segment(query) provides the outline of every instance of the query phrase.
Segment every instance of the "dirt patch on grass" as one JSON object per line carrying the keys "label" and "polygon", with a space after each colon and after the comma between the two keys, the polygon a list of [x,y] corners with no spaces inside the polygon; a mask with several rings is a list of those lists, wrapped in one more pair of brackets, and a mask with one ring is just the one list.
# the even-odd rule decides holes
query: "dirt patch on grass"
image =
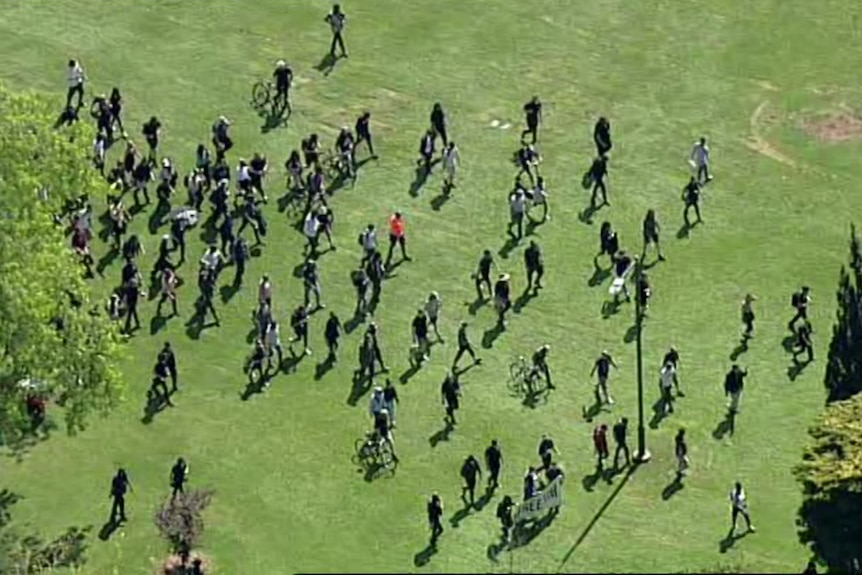
{"label": "dirt patch on grass", "polygon": [[796,167],[795,161],[779,150],[766,139],[762,134],[765,125],[771,118],[768,108],[768,101],[763,101],[750,116],[750,133],[749,138],[746,142],[747,147],[752,150],[781,163],[792,167]]}
{"label": "dirt patch on grass", "polygon": [[840,111],[802,121],[803,129],[810,135],[824,142],[844,142],[862,138],[862,119],[849,111]]}

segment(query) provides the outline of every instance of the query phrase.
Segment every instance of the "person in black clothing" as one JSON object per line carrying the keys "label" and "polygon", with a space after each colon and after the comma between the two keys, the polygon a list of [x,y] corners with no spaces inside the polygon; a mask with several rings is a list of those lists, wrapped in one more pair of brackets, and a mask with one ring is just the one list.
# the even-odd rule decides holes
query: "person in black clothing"
{"label": "person in black clothing", "polygon": [[458,363],[464,353],[469,354],[474,364],[478,365],[481,363],[481,359],[477,357],[473,347],[470,342],[467,332],[468,324],[466,321],[461,321],[457,334],[458,348],[452,364],[452,372],[457,371]]}
{"label": "person in black clothing", "polygon": [[491,492],[495,489],[500,487],[499,481],[499,477],[503,461],[502,453],[497,440],[495,438],[485,450],[485,460],[488,467],[488,491]]}
{"label": "person in black clothing", "polygon": [[123,332],[127,335],[132,333],[131,323],[133,319],[135,324],[134,330],[140,329],[140,322],[137,310],[140,295],[141,295],[140,287],[137,278],[132,278],[132,281],[128,282],[124,287],[124,293],[123,298],[125,301],[127,309],[125,326]]}
{"label": "person in black clothing", "polygon": [[162,402],[170,406],[174,406],[170,398],[170,393],[166,383],[170,373],[167,364],[160,356],[157,360],[154,369],[154,375],[149,392],[149,400],[152,402]]}
{"label": "person in black clothing", "polygon": [[532,368],[534,373],[545,378],[548,390],[556,389],[552,382],[549,368],[547,362],[547,357],[550,351],[550,344],[545,344],[540,347],[533,353],[532,360]]}
{"label": "person in black clothing", "polygon": [[636,292],[641,310],[641,312],[644,316],[649,307],[649,300],[652,294],[648,276],[645,272],[641,272],[637,280]]}
{"label": "person in black clothing", "polygon": [[538,448],[538,453],[541,459],[542,463],[544,469],[548,469],[553,461],[553,455],[558,452],[558,451],[553,440],[548,434],[543,435]]}
{"label": "person in black clothing", "polygon": [[[626,302],[630,301],[630,298],[627,286],[628,276],[634,270],[634,266],[639,264],[622,249],[618,254],[613,264],[615,276],[618,278],[622,278],[625,280],[622,285],[622,291]],[[615,301],[617,302],[618,294],[614,294]]]}
{"label": "person in black clothing", "polygon": [[164,363],[170,376],[172,383],[172,392],[176,392],[178,388],[177,378],[178,374],[177,370],[176,357],[172,348],[169,342],[165,342],[163,347],[158,356],[158,361]]}
{"label": "person in black clothing", "polygon": [[143,253],[143,249],[139,238],[135,233],[124,242],[122,249],[122,253],[125,260],[129,263]]}
{"label": "person in black clothing", "polygon": [[[590,175],[593,182],[590,208],[596,209],[606,205],[610,206],[607,196],[607,189],[605,179],[608,173],[608,160],[607,156],[597,156],[592,163],[590,170]],[[597,192],[601,190],[602,203],[597,205]]]}
{"label": "person in black clothing", "polygon": [[494,295],[495,305],[498,315],[498,326],[505,326],[505,314],[512,306],[510,297],[511,289],[509,281],[511,276],[505,273],[500,275],[494,286]]}
{"label": "person in black clothing", "polygon": [[[250,386],[254,386],[265,377],[264,362],[268,355],[263,338],[258,338],[255,342],[255,346],[247,364],[247,370]],[[268,387],[268,379],[264,385]]]}
{"label": "person in black clothing", "polygon": [[158,251],[158,256],[153,268],[153,277],[155,277],[166,269],[175,269],[176,267],[171,260],[171,254],[175,251],[174,242],[170,234],[164,234],[160,241]]}
{"label": "person in black clothing", "polygon": [[739,412],[739,403],[744,387],[744,380],[748,372],[741,369],[738,365],[734,364],[726,376],[724,385],[725,395],[730,397],[729,412],[733,415]]}
{"label": "person in black clothing", "polygon": [[[462,489],[462,500],[470,506],[475,506],[475,491],[478,479],[482,473],[480,463],[473,455],[469,455],[462,465],[460,473],[462,477],[465,481],[465,485]],[[470,498],[465,498],[466,494]]]}
{"label": "person in black clothing", "polygon": [[199,308],[204,318],[207,311],[213,314],[215,326],[220,326],[220,321],[217,312],[213,304],[214,295],[216,284],[216,272],[201,268],[199,275],[199,286],[201,290],[201,295],[199,301]]}
{"label": "person in black clothing", "polygon": [[247,242],[244,238],[241,238],[233,242],[232,247],[232,257],[235,268],[235,276],[233,281],[233,285],[238,287],[242,285],[247,262],[250,257],[250,249]]}
{"label": "person in black clothing", "polygon": [[[217,184],[210,197],[212,203],[214,208],[211,218],[213,225],[221,218],[228,219],[233,219],[229,212],[229,208],[228,204],[229,192],[228,188],[229,184],[227,180],[222,179],[216,180]],[[230,223],[231,234],[233,234],[233,223]]]}
{"label": "person in black clothing", "polygon": [[298,342],[302,342],[304,355],[311,355],[311,351],[308,344],[308,327],[309,311],[306,306],[300,304],[294,311],[291,317],[291,325],[294,331],[294,336],[290,341],[290,350],[294,358],[297,356],[293,349],[293,343]]}
{"label": "person in black clothing", "polygon": [[364,318],[369,310],[369,299],[371,282],[366,271],[361,267],[352,273],[351,278],[353,284],[356,290],[356,304],[354,310],[354,316]]}
{"label": "person in black clothing", "polygon": [[516,176],[516,181],[520,186],[520,179],[523,174],[526,174],[530,180],[531,185],[535,186],[536,180],[539,176],[539,165],[541,161],[541,157],[533,145],[528,145],[524,144],[518,151],[516,157],[516,162],[519,170]]}
{"label": "person in black clothing", "polygon": [[308,259],[302,269],[302,274],[304,289],[304,298],[305,306],[309,307],[312,292],[315,297],[315,305],[313,309],[317,310],[327,307],[321,301],[321,290],[319,272],[315,259]]}
{"label": "person in black clothing", "polygon": [[478,264],[478,269],[474,277],[478,299],[484,300],[484,291],[483,287],[487,286],[489,296],[493,295],[493,291],[491,279],[491,270],[496,266],[490,250],[486,249],[483,254]]}
{"label": "person in black clothing", "polygon": [[340,166],[345,176],[355,180],[356,176],[355,155],[355,139],[347,126],[341,128],[336,140],[335,146],[339,156]]}
{"label": "person in black clothing", "polygon": [[800,291],[794,293],[791,298],[792,305],[795,310],[795,314],[788,324],[788,328],[791,332],[795,332],[795,325],[798,320],[808,321],[807,311],[812,299],[810,293],[810,288],[807,286],[802,286]]}
{"label": "person in black clothing", "polygon": [[794,362],[798,363],[798,356],[804,353],[807,354],[807,363],[814,361],[813,343],[811,338],[812,332],[811,324],[806,320],[797,328],[796,335],[797,340],[796,343],[797,348],[793,352],[793,358]]}
{"label": "person in black clothing", "polygon": [[179,457],[171,470],[170,477],[170,482],[172,490],[171,499],[174,499],[178,493],[184,493],[184,485],[187,480],[189,468],[184,458]]}
{"label": "person in black clothing", "polygon": [[321,147],[317,133],[312,133],[309,137],[301,142],[301,147],[303,154],[306,167],[319,166],[320,152]]}
{"label": "person in black clothing", "polygon": [[152,170],[152,164],[150,159],[142,159],[133,170],[133,196],[136,206],[141,206],[139,192],[143,193],[145,205],[150,204],[151,200],[148,193],[148,188],[149,182],[153,179]]}
{"label": "person in black clothing", "polygon": [[171,221],[171,235],[175,244],[175,249],[178,249],[180,253],[180,257],[177,266],[181,265],[185,260],[186,247],[185,236],[188,226],[188,221],[186,218],[176,217]]}
{"label": "person in black clothing", "polygon": [[382,256],[379,252],[375,250],[367,261],[365,271],[372,285],[372,292],[369,305],[372,306],[379,301],[382,288],[382,283],[386,275],[385,267]]}
{"label": "person in black clothing", "polygon": [[538,137],[538,129],[542,119],[542,104],[538,96],[534,96],[529,102],[524,105],[523,109],[525,114],[526,128],[521,135],[521,140],[524,141],[525,136],[531,135],[531,143],[536,144]]}
{"label": "person in black clothing", "polygon": [[448,145],[449,142],[447,132],[447,126],[448,122],[447,117],[440,103],[435,103],[430,114],[430,123],[434,140],[439,136],[441,139],[443,144],[441,149],[445,149]]}
{"label": "person in black clothing", "polygon": [[433,157],[435,149],[435,135],[433,130],[428,130],[422,137],[420,141],[419,151],[420,157],[417,161],[417,166],[421,166],[426,176],[430,174],[432,170],[433,161]]}
{"label": "person in black clothing", "polygon": [[810,560],[807,565],[804,571],[803,570],[803,575],[818,575],[817,567],[815,561]]}
{"label": "person in black clothing", "polygon": [[117,87],[114,87],[111,92],[109,99],[109,104],[111,116],[111,129],[115,123],[120,127],[122,137],[125,138],[126,134],[121,117],[122,107],[122,97],[120,91]]}
{"label": "person in black clothing", "polygon": [[371,322],[365,332],[371,337],[371,341],[374,361],[378,362],[380,366],[380,371],[384,373],[388,372],[389,368],[384,363],[378,339],[378,328],[376,323]]}
{"label": "person in black clothing", "polygon": [[631,461],[629,448],[627,444],[628,424],[628,419],[623,416],[613,427],[612,431],[616,446],[614,456],[614,469],[619,469],[619,457],[620,453],[624,453],[625,457],[625,464],[630,465]]}
{"label": "person in black clothing", "polygon": [[331,12],[324,19],[330,26],[332,34],[332,40],[330,48],[330,55],[333,59],[337,59],[336,52],[336,47],[340,48],[341,56],[345,58],[348,57],[343,38],[343,33],[346,23],[346,15],[342,12],[339,4],[334,4]]}
{"label": "person in black clothing", "polygon": [[376,160],[377,156],[374,151],[372,135],[370,131],[370,112],[366,111],[358,117],[355,125],[356,139],[356,143],[354,147],[354,155],[359,144],[366,141],[371,158]]}
{"label": "person in black clothing", "polygon": [[694,225],[703,222],[699,205],[701,193],[701,185],[693,175],[689,182],[683,189],[682,198],[685,204],[684,211],[684,219],[686,227],[692,227],[689,218],[689,210],[693,208],[697,217]]}
{"label": "person in black clothing", "polygon": [[212,125],[212,133],[213,135],[212,142],[216,150],[216,162],[224,160],[226,154],[233,146],[233,142],[229,134],[230,122],[225,116],[220,116],[216,122]]}
{"label": "person in black clothing", "polygon": [[496,517],[500,520],[502,529],[502,538],[505,543],[510,543],[512,531],[514,526],[513,512],[514,502],[510,496],[506,495],[498,505],[496,512]]}
{"label": "person in black clothing", "polygon": [[542,288],[541,282],[544,272],[544,264],[542,252],[540,247],[536,242],[531,240],[529,246],[524,252],[524,256],[527,278],[527,291],[534,287],[535,292]]}
{"label": "person in black clothing", "polygon": [[268,201],[267,195],[263,185],[263,181],[269,167],[267,159],[265,155],[260,153],[255,153],[248,165],[249,170],[250,184],[252,193],[256,190],[261,196],[261,200],[265,205]]}
{"label": "person in black clothing", "polygon": [[121,467],[112,479],[110,495],[113,501],[111,510],[110,519],[110,524],[117,524],[119,518],[119,522],[124,522],[128,520],[125,511],[125,497],[128,491],[132,491],[132,485],[126,471]]}
{"label": "person in black clothing", "polygon": [[275,80],[275,85],[276,93],[273,101],[274,109],[278,109],[278,115],[287,110],[288,118],[292,112],[290,104],[289,92],[294,76],[292,69],[287,64],[284,60],[279,60],[273,73],[273,77]]}
{"label": "person in black clothing", "polygon": [[260,209],[255,203],[253,198],[249,197],[245,202],[242,209],[242,223],[237,231],[237,235],[241,235],[244,230],[247,226],[250,226],[255,236],[256,244],[254,245],[261,245],[261,234],[259,230]]}
{"label": "person in black clothing", "polygon": [[612,149],[611,132],[610,134],[611,127],[609,121],[604,117],[600,117],[595,126],[594,129],[593,139],[597,149],[597,156],[605,156]]}
{"label": "person in black clothing", "polygon": [[612,264],[613,264],[620,249],[617,233],[614,231],[610,222],[606,221],[602,223],[600,230],[600,250],[594,259],[594,266],[599,269],[598,259],[604,255],[608,255]]}
{"label": "person in black clothing", "polygon": [[435,547],[439,537],[443,532],[444,530],[441,519],[443,514],[443,503],[440,497],[437,493],[433,493],[427,504],[427,511],[428,519],[431,530],[430,546]]}
{"label": "person in black clothing", "polygon": [[448,373],[441,386],[441,393],[444,405],[446,406],[446,414],[445,421],[447,425],[454,427],[457,423],[455,415],[460,406],[459,400],[461,393],[460,384],[454,374],[452,372]]}
{"label": "person in black clothing", "polygon": [[665,261],[665,257],[663,256],[659,239],[660,227],[654,209],[649,209],[644,219],[642,228],[643,232],[643,236],[644,246],[641,261],[645,261],[647,249],[651,244],[656,246],[659,261]]}
{"label": "person in black clothing", "polygon": [[[412,322],[412,329],[414,341],[416,348],[417,367],[429,359],[428,353],[430,348],[430,343],[428,337],[428,318],[424,310],[420,308],[417,313]],[[414,359],[411,355],[411,364]]]}
{"label": "person in black clothing", "polygon": [[99,94],[94,99],[91,105],[90,112],[97,122],[97,133],[102,133],[109,143],[113,141],[112,116],[109,102],[105,94]]}
{"label": "person in black clothing", "polygon": [[225,213],[225,217],[218,229],[221,242],[221,253],[228,254],[233,252],[233,247],[236,237],[234,230],[235,224],[233,217]]}
{"label": "person in black clothing", "polygon": [[325,325],[324,332],[325,339],[328,349],[328,357],[327,359],[333,362],[337,361],[337,355],[336,355],[339,345],[339,340],[343,332],[343,327],[338,317],[334,312],[330,312],[330,315]]}
{"label": "person in black clothing", "polygon": [[674,383],[677,395],[684,398],[685,394],[680,389],[679,377],[678,374],[680,362],[680,356],[676,346],[670,346],[669,350],[664,356],[662,362],[662,366],[669,364],[671,364],[678,375],[674,378]]}
{"label": "person in black clothing", "polygon": [[149,147],[149,156],[152,160],[157,157],[157,153],[161,131],[161,124],[156,116],[153,116],[143,125],[142,132]]}

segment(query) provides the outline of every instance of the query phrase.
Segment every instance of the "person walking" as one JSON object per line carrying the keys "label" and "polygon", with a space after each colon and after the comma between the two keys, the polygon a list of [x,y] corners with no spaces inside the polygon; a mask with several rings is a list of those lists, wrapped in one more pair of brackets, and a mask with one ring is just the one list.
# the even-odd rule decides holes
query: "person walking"
{"label": "person walking", "polygon": [[594,428],[593,435],[593,439],[594,447],[597,459],[597,470],[600,472],[604,470],[604,462],[609,456],[609,451],[607,437],[607,424],[602,424]]}
{"label": "person walking", "polygon": [[511,537],[514,524],[513,516],[514,502],[510,496],[506,494],[498,505],[496,512],[496,516],[501,521],[502,535],[502,539],[505,544],[509,544],[511,541]]}
{"label": "person walking", "polygon": [[68,87],[66,99],[66,109],[72,108],[72,100],[76,95],[78,99],[77,106],[78,110],[83,106],[84,92],[84,87],[86,76],[83,68],[77,60],[72,59],[68,61]]}
{"label": "person walking", "polygon": [[726,376],[724,385],[725,395],[729,397],[729,411],[733,416],[739,412],[739,404],[744,387],[744,380],[749,372],[743,370],[735,363]]}
{"label": "person walking", "polygon": [[325,325],[324,334],[328,350],[328,354],[327,359],[333,363],[337,361],[337,353],[339,345],[339,340],[343,332],[343,328],[339,318],[334,312],[330,312],[330,315]]}
{"label": "person walking", "polygon": [[128,492],[132,491],[132,485],[125,469],[120,468],[112,480],[110,495],[112,499],[112,505],[110,517],[110,523],[114,524],[126,522],[127,518],[125,510],[125,497]]}
{"label": "person walking", "polygon": [[484,454],[488,472],[487,488],[489,492],[500,487],[499,478],[502,466],[503,460],[502,452],[499,446],[498,440],[494,439],[486,449]]}
{"label": "person walking", "polygon": [[396,410],[397,406],[400,402],[397,390],[394,386],[390,378],[386,378],[385,382],[385,386],[383,389],[383,404],[385,409],[389,412],[390,420],[390,428],[395,429],[396,427]]}
{"label": "person walking", "polygon": [[613,405],[615,400],[609,395],[608,382],[611,367],[617,369],[617,365],[611,355],[607,350],[603,350],[599,357],[595,362],[593,367],[590,373],[590,377],[597,373],[597,385],[595,393],[597,403],[604,404]]}
{"label": "person walking", "polygon": [[389,222],[390,228],[390,232],[389,236],[390,244],[384,266],[389,270],[393,257],[396,244],[400,247],[402,257],[402,261],[412,261],[406,251],[406,233],[404,217],[400,212],[395,212],[390,218]]}
{"label": "person walking", "polygon": [[427,513],[429,525],[431,529],[431,534],[430,543],[431,547],[436,547],[439,537],[444,531],[441,521],[444,509],[443,502],[438,493],[434,492],[429,499],[427,505]]}
{"label": "person walking", "polygon": [[711,155],[709,146],[708,146],[706,137],[702,137],[693,145],[690,158],[690,164],[695,171],[694,176],[699,183],[703,185],[712,180],[713,176],[710,171],[710,159]]}
{"label": "person walking", "polygon": [[553,462],[554,454],[559,455],[560,453],[555,444],[553,439],[547,434],[543,434],[538,449],[538,454],[542,462],[542,469],[547,469]]}
{"label": "person walking", "polygon": [[664,416],[674,412],[673,404],[674,400],[673,391],[673,387],[677,381],[677,372],[673,362],[667,361],[660,370],[659,375],[659,381],[661,396],[661,414]]}
{"label": "person walking", "polygon": [[544,260],[541,248],[536,241],[531,240],[527,248],[524,253],[524,258],[527,280],[527,292],[532,288],[535,294],[543,287],[541,281],[544,274]]}
{"label": "person walking", "polygon": [[614,456],[614,469],[620,469],[619,464],[619,457],[621,453],[625,453],[625,463],[628,467],[631,463],[630,451],[627,444],[628,424],[628,419],[623,416],[613,427],[613,432],[614,440],[616,444]]}
{"label": "person walking", "polygon": [[674,453],[677,460],[677,469],[675,481],[677,483],[681,483],[683,479],[688,473],[690,462],[688,455],[688,447],[685,438],[685,429],[681,427],[675,437]]}
{"label": "person walking", "polygon": [[810,293],[810,288],[807,286],[803,286],[800,290],[792,295],[791,300],[792,307],[795,309],[795,314],[788,324],[788,328],[791,332],[795,332],[795,325],[798,320],[807,321],[808,319],[808,309],[812,299]]}
{"label": "person walking", "polygon": [[452,364],[452,372],[457,371],[459,361],[463,355],[465,353],[469,354],[474,365],[477,365],[481,363],[481,359],[477,357],[473,347],[470,342],[467,332],[468,322],[462,321],[459,327],[457,336],[458,344],[458,350]]}
{"label": "person walking", "polygon": [[184,493],[184,485],[188,479],[189,467],[184,458],[179,457],[171,470],[170,477],[170,483],[172,490],[171,500],[175,499],[178,493]]}
{"label": "person walking", "polygon": [[647,248],[651,245],[656,246],[658,261],[665,261],[665,257],[662,253],[660,242],[660,226],[654,209],[649,209],[643,221],[643,251],[641,260],[646,261]]}
{"label": "person walking", "polygon": [[178,376],[176,356],[169,342],[165,342],[162,349],[158,355],[157,361],[164,364],[171,379],[172,384],[171,393],[178,391]]}
{"label": "person walking", "polygon": [[455,413],[459,409],[460,405],[461,388],[456,376],[451,372],[446,375],[441,387],[441,392],[443,403],[446,407],[446,416],[444,420],[448,426],[453,427],[457,424]]}
{"label": "person walking", "polygon": [[482,472],[479,462],[473,455],[469,455],[462,465],[460,473],[465,482],[462,492],[461,497],[465,504],[471,507],[475,506],[475,491],[478,480],[481,476]]}
{"label": "person walking", "polygon": [[336,48],[341,52],[340,56],[346,58],[348,57],[343,38],[343,34],[346,24],[346,15],[343,13],[339,4],[334,4],[330,13],[325,18],[325,22],[329,24],[332,32],[332,39],[330,49],[330,55],[333,59],[337,59]]}
{"label": "person walking", "polygon": [[758,299],[754,294],[747,293],[741,305],[741,318],[744,328],[743,336],[744,341],[753,338],[754,330],[755,314],[753,308],[753,303]]}
{"label": "person walking", "polygon": [[611,131],[611,126],[609,121],[604,117],[600,117],[595,125],[593,137],[597,152],[597,156],[605,156],[612,150]]}
{"label": "person walking", "polygon": [[730,494],[732,521],[730,532],[731,537],[735,534],[737,528],[738,518],[741,515],[745,521],[747,532],[755,533],[756,530],[751,521],[746,494],[741,483],[738,480]]}
{"label": "person walking", "polygon": [[806,363],[810,363],[814,361],[814,354],[812,336],[813,331],[811,325],[807,320],[797,327],[796,336],[796,348],[793,352],[793,362],[799,364],[798,355],[807,354],[807,359]]}
{"label": "person walking", "polygon": [[427,316],[429,328],[433,329],[437,343],[445,343],[439,332],[439,321],[442,308],[442,301],[438,292],[433,290],[429,295],[424,307],[425,312]]}

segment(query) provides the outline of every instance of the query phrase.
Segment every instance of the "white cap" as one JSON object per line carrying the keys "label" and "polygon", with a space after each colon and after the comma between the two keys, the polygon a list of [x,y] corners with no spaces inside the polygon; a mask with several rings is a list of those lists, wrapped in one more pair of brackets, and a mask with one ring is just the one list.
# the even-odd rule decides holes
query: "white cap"
{"label": "white cap", "polygon": [[276,62],[277,67],[282,68],[286,66],[286,62],[285,61],[280,59]]}

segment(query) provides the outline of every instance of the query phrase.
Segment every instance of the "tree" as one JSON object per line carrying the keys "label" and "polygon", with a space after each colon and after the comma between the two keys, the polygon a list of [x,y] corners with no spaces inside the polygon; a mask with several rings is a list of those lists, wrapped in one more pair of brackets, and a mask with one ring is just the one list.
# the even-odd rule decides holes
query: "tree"
{"label": "tree", "polygon": [[170,544],[172,551],[180,555],[188,555],[197,544],[202,534],[204,526],[202,515],[205,508],[209,506],[214,492],[206,489],[180,493],[170,499],[160,508],[155,517],[155,523],[160,532]]}
{"label": "tree", "polygon": [[796,469],[797,476],[804,488],[805,500],[800,510],[801,540],[811,546],[813,551],[835,572],[858,573],[862,558],[862,523],[859,519],[862,515],[862,394],[858,394],[849,399],[828,404],[821,423],[810,431],[813,441],[805,453],[802,464]]}
{"label": "tree", "polygon": [[93,134],[92,127],[81,123],[56,129],[50,100],[35,94],[15,94],[0,86],[0,443],[14,446],[26,439],[32,420],[25,407],[26,397],[33,392],[62,407],[68,433],[82,429],[92,412],[105,413],[121,399],[122,383],[117,364],[121,350],[119,331],[91,300],[91,293],[65,237],[65,230],[54,218],[82,195],[103,199],[108,187],[90,166],[88,150]]}
{"label": "tree", "polygon": [[850,270],[843,266],[840,273],[839,286],[837,294],[837,316],[829,351],[824,382],[828,392],[828,401],[842,400],[862,391],[862,347],[859,343],[862,339],[862,280],[862,251],[855,227],[852,227],[850,245]]}

